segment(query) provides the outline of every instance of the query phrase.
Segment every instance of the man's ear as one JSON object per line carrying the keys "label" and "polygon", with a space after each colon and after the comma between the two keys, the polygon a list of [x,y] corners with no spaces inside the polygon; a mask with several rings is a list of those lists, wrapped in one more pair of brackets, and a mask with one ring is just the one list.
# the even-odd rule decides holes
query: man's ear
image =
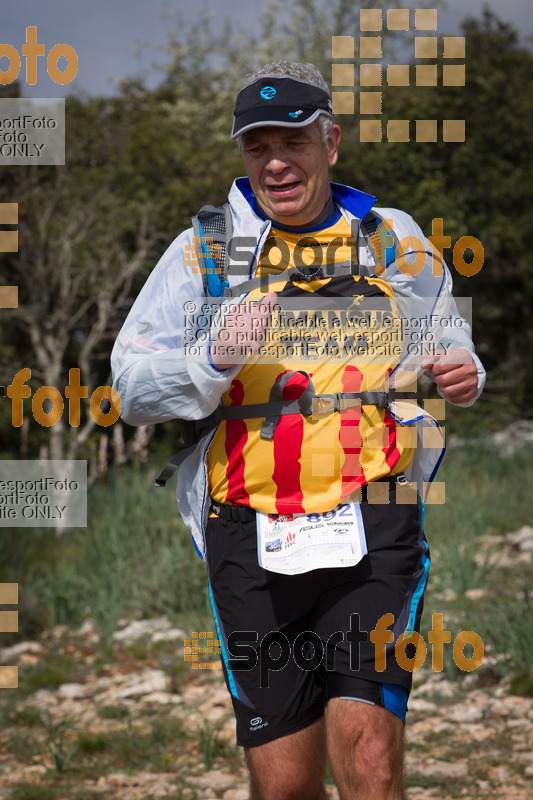
{"label": "man's ear", "polygon": [[332,127],[328,136],[327,148],[328,152],[328,163],[331,168],[336,164],[338,157],[338,151],[341,135],[340,127],[335,123]]}

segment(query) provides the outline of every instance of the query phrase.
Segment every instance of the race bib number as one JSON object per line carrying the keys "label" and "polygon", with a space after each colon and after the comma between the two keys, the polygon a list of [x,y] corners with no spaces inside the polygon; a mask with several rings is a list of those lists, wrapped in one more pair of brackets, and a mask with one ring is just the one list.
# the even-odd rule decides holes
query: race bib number
{"label": "race bib number", "polygon": [[287,575],[298,574],[321,568],[342,567],[355,566],[367,553],[367,546],[360,506],[357,502],[340,505],[332,511],[322,513],[273,515],[257,512],[258,554],[259,565],[267,570]]}

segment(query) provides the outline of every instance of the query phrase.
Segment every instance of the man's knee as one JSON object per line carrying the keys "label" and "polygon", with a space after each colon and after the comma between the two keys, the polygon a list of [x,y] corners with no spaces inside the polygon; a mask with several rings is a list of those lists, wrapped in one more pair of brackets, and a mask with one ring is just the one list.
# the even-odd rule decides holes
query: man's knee
{"label": "man's knee", "polygon": [[322,800],[325,796],[322,786],[322,782],[326,760],[326,752],[323,720],[321,719],[297,733],[282,737],[264,745],[245,749],[245,755],[251,778],[251,800]]}
{"label": "man's knee", "polygon": [[250,783],[250,800],[325,800],[326,796],[321,778],[317,782],[316,778],[310,779],[309,775],[292,767],[286,770],[279,771],[273,763],[269,775],[258,776],[251,774]]}
{"label": "man's knee", "polygon": [[336,764],[343,770],[348,770],[371,779],[373,783],[385,788],[393,785],[403,773],[403,723],[399,718],[386,709],[350,700],[335,698],[328,704],[327,723],[328,749],[332,764]]}

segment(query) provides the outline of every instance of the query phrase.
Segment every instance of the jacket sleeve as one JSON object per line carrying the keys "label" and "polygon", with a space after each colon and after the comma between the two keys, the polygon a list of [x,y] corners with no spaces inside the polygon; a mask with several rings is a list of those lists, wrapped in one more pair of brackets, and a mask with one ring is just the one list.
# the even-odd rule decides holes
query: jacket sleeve
{"label": "jacket sleeve", "polygon": [[476,398],[462,406],[471,406],[481,393],[485,382],[485,371],[475,351],[471,335],[471,327],[458,311],[456,302],[452,294],[452,278],[446,263],[435,256],[429,242],[420,228],[409,215],[396,209],[376,209],[383,219],[392,219],[394,232],[397,238],[404,241],[407,261],[414,261],[412,269],[400,255],[397,246],[392,256],[387,261],[385,277],[395,292],[403,323],[403,345],[401,361],[398,370],[415,370],[419,375],[422,371],[419,363],[423,357],[437,348],[446,350],[465,349],[471,353],[477,369],[478,389]]}
{"label": "jacket sleeve", "polygon": [[226,370],[217,370],[210,361],[209,340],[217,333],[206,307],[201,275],[195,274],[190,266],[186,266],[186,254],[191,255],[192,232],[192,228],[179,236],[166,251],[149,277],[133,306],[116,340],[111,357],[113,385],[121,397],[121,415],[128,424],[135,425],[162,422],[173,418],[200,419],[210,414],[217,406],[222,396],[239,370],[239,365]]}

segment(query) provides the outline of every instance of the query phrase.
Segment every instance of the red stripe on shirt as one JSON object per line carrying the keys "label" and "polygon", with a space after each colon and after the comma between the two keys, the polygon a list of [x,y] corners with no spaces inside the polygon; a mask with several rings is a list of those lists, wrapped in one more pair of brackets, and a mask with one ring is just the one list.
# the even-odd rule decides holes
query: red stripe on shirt
{"label": "red stripe on shirt", "polygon": [[[362,446],[360,430],[361,410],[349,408],[341,411],[339,440],[344,452],[345,458],[341,470],[341,479],[342,485],[341,500],[348,496],[365,483],[365,478],[360,459],[361,446]],[[352,365],[348,365],[343,372],[342,381],[343,392],[360,392],[362,387],[363,373],[358,368]]]}
{"label": "red stripe on shirt", "polygon": [[[245,469],[244,448],[248,438],[246,422],[242,420],[226,420],[225,450],[227,459],[226,475],[228,482],[228,488],[226,498],[226,503],[250,506],[250,499],[245,486]],[[234,379],[229,392],[230,406],[243,405],[244,395],[244,387],[240,380]]]}
{"label": "red stripe on shirt", "polygon": [[[301,460],[304,426],[303,416],[299,414],[281,415],[274,431],[273,444],[274,468],[272,479],[276,486],[276,494],[275,505],[278,513],[306,513],[302,504],[303,498],[303,493],[300,480],[301,468]],[[296,372],[288,381],[282,392],[283,399],[292,400],[298,399],[306,388],[308,382],[307,377]]]}
{"label": "red stripe on shirt", "polygon": [[388,439],[387,446],[382,449],[388,467],[392,470],[400,458],[401,454],[397,446],[396,433],[396,423],[387,410],[384,416],[384,424],[388,434]]}

